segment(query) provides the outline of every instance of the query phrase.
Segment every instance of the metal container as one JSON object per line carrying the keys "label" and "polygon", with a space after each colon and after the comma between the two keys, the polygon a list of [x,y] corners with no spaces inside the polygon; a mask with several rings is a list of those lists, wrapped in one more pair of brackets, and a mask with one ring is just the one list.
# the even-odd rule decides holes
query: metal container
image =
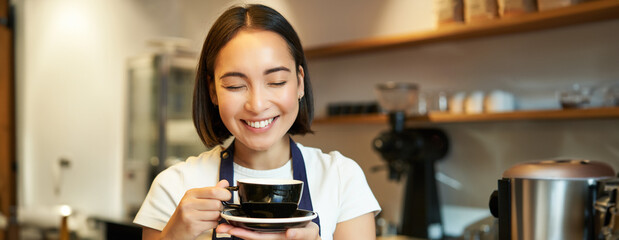
{"label": "metal container", "polygon": [[615,204],[617,192],[617,180],[612,167],[605,163],[586,160],[548,160],[522,163],[514,166],[503,173],[503,179],[499,180],[499,190],[494,192],[491,201],[491,210],[495,216],[499,218],[499,233],[500,239],[552,240],[557,239],[565,240],[576,239],[606,239],[612,231],[611,221],[615,215],[605,213],[616,211]]}

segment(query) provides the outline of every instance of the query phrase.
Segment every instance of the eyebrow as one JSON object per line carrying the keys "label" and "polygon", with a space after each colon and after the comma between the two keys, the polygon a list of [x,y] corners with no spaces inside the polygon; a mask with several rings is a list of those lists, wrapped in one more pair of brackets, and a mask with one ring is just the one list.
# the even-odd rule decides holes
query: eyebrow
{"label": "eyebrow", "polygon": [[[289,68],[282,66],[278,67],[272,68],[265,70],[263,74],[266,75],[276,72],[281,71],[291,72]],[[246,78],[246,75],[240,72],[228,72],[219,77],[219,79],[222,79],[228,77],[235,77]]]}
{"label": "eyebrow", "polygon": [[228,72],[219,77],[219,79],[222,79],[228,77],[235,77],[246,78],[246,75],[242,73],[238,72]]}
{"label": "eyebrow", "polygon": [[268,75],[268,74],[280,71],[285,71],[290,72],[290,69],[286,68],[287,67],[279,66],[281,67],[277,67],[269,69],[268,69],[264,71],[264,75]]}

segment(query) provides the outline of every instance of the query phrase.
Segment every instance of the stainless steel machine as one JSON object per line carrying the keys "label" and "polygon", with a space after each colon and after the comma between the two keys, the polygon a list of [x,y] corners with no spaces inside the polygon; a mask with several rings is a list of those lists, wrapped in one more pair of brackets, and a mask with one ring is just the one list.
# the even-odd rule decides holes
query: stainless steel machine
{"label": "stainless steel machine", "polygon": [[619,186],[619,180],[615,176],[614,170],[607,163],[578,159],[555,159],[548,160],[524,162],[511,167],[503,173],[503,178],[498,181],[498,190],[493,193],[490,199],[490,209],[492,213],[499,221],[499,239],[504,240],[515,239],[538,240],[578,240],[617,239],[616,232],[617,197]]}

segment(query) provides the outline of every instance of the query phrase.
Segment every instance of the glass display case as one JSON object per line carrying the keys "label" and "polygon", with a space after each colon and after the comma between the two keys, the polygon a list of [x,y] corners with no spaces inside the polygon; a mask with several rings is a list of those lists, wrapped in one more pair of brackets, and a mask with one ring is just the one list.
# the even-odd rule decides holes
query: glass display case
{"label": "glass display case", "polygon": [[192,119],[192,107],[193,89],[197,64],[197,54],[184,50],[173,43],[163,47],[158,52],[138,57],[131,58],[128,63],[127,102],[127,112],[125,154],[123,181],[123,200],[128,214],[131,218],[140,206],[155,176],[164,169],[191,156],[196,156],[206,150],[196,132]]}

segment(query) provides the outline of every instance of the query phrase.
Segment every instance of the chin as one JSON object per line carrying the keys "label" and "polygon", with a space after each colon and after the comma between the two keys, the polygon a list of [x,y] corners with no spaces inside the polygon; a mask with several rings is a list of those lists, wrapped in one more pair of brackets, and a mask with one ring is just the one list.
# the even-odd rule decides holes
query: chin
{"label": "chin", "polygon": [[262,141],[259,140],[255,141],[251,141],[242,143],[244,144],[249,148],[256,151],[265,151],[272,147],[273,146],[273,142],[271,141]]}

